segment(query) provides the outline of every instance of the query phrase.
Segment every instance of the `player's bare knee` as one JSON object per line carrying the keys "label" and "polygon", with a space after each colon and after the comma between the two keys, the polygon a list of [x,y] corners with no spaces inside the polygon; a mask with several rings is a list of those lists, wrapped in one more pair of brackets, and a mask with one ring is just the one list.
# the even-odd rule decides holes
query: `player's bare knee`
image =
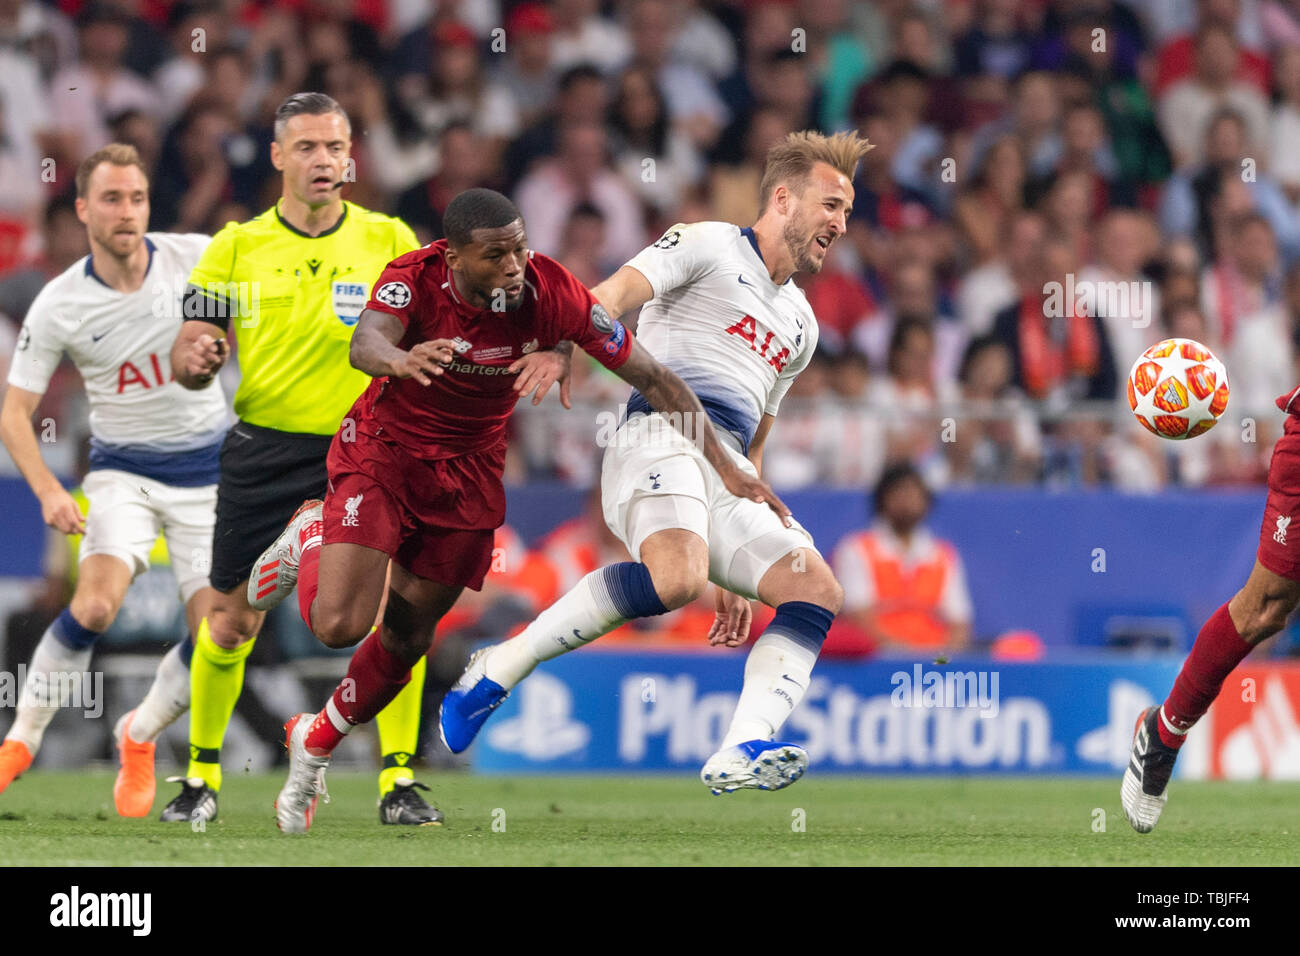
{"label": "player's bare knee", "polygon": [[71,612],[75,620],[90,631],[101,633],[107,630],[114,621],[118,608],[117,604],[108,598],[97,595],[79,595],[72,603]]}
{"label": "player's bare knee", "polygon": [[683,607],[702,596],[708,585],[707,573],[693,573],[692,568],[686,567],[663,572],[658,576],[651,574],[656,593],[666,609],[673,610]]}
{"label": "player's bare knee", "polygon": [[246,620],[244,616],[216,610],[209,620],[209,637],[214,644],[223,649],[230,650],[238,647],[256,637],[256,619]]}
{"label": "player's bare knee", "polygon": [[357,615],[346,610],[323,608],[318,604],[313,608],[312,621],[313,631],[319,640],[326,646],[334,649],[350,647],[360,642],[371,630],[371,621],[362,619]]}
{"label": "player's bare knee", "polygon": [[819,575],[814,587],[807,600],[824,608],[837,615],[842,610],[844,599],[844,590],[832,573],[828,571],[823,575]]}

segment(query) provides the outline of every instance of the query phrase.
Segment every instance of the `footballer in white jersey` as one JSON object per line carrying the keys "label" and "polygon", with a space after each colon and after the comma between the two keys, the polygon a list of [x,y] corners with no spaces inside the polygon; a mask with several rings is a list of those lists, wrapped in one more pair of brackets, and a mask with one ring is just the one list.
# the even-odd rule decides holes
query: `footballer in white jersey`
{"label": "footballer in white jersey", "polygon": [[[601,488],[604,519],[635,560],[593,571],[513,639],[478,652],[444,701],[439,725],[444,741],[454,752],[466,748],[491,713],[537,664],[588,643],[631,618],[664,613],[698,598],[712,580],[717,586],[717,617],[707,637],[710,643],[737,646],[748,639],[754,597],[774,608],[776,615],[750,651],[738,706],[719,749],[701,770],[701,780],[716,794],[742,789],[782,789],[801,777],[809,759],[802,747],[773,740],[805,692],[823,640],[843,601],[843,591],[807,533],[790,516],[728,491],[685,433],[633,392],[621,427],[605,440]],[[761,216],[750,229],[719,222],[678,224],[591,291],[614,318],[642,305],[636,336],[649,353],[691,386],[718,433],[731,436],[730,456],[739,469],[758,478],[763,446],[785,394],[816,348],[817,324],[805,297],[792,281],[795,272],[819,272],[829,248],[845,231],[853,200],[852,177],[869,144],[851,132],[829,137],[807,131],[791,134],[769,151],[760,189]]]}
{"label": "footballer in white jersey", "polygon": [[[45,523],[66,534],[85,534],[78,553],[78,577],[72,601],[46,632],[34,653],[14,720],[0,748],[0,792],[31,765],[49,721],[88,665],[95,641],[113,622],[132,580],[149,566],[151,550],[162,535],[192,635],[216,596],[207,582],[215,511],[219,451],[227,425],[227,404],[218,381],[199,391],[188,391],[172,380],[170,352],[182,324],[181,298],[189,275],[208,242],[208,236],[146,233],[149,216],[148,182],[135,148],[115,143],[87,157],[77,172],[77,211],[88,232],[92,253],[49,282],[30,307],[19,335],[0,418],[0,438],[40,502]],[[164,657],[148,695],[114,729],[123,764],[113,791],[117,810],[126,817],[147,815],[154,799],[154,739],[189,706],[189,637]],[[86,384],[91,434],[90,468],[81,485],[89,506],[86,515],[43,462],[31,418],[64,354],[72,359]]]}

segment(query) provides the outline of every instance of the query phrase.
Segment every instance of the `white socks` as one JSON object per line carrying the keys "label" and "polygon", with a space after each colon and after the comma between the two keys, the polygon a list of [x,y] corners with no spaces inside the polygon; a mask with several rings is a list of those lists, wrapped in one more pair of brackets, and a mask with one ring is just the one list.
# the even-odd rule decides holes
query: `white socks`
{"label": "white socks", "polygon": [[771,740],[801,700],[807,688],[817,655],[807,648],[783,635],[769,631],[760,636],[749,653],[745,667],[743,688],[731,723],[721,745],[721,750],[749,740]]}
{"label": "white socks", "polygon": [[70,648],[53,635],[53,624],[44,634],[33,655],[19,700],[14,722],[6,735],[6,739],[15,739],[24,744],[33,757],[39,749],[45,730],[57,711],[68,699],[74,687],[79,687],[83,706],[90,706],[91,702],[87,695],[90,689],[89,675],[85,673],[90,663],[92,647],[76,650]]}
{"label": "white socks", "polygon": [[153,684],[136,710],[127,730],[130,739],[138,743],[148,743],[154,741],[163,730],[177,719],[188,709],[190,702],[190,671],[181,659],[184,639],[163,656],[158,666]]}
{"label": "white socks", "polygon": [[552,659],[586,644],[621,625],[625,620],[608,597],[606,583],[608,569],[601,568],[588,574],[572,589],[539,615],[522,633],[490,650],[485,663],[485,676],[509,690],[524,679],[540,662]]}

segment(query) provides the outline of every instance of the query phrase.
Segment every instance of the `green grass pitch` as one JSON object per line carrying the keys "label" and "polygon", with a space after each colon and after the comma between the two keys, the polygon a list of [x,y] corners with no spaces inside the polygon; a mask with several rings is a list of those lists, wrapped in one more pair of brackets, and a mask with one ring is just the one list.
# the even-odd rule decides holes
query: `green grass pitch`
{"label": "green grass pitch", "polygon": [[151,818],[120,820],[112,807],[110,773],[30,772],[0,796],[0,865],[650,865],[1292,865],[1300,856],[1300,787],[1282,783],[1174,783],[1164,818],[1154,834],[1133,833],[1119,808],[1119,778],[1052,779],[809,777],[781,793],[750,792],[714,797],[688,774],[612,779],[590,776],[508,778],[422,772],[447,820],[446,826],[415,829],[379,825],[373,774],[339,773],[327,777],[332,803],[320,806],[310,834],[288,837],[277,832],[271,807],[283,776],[230,774],[222,791],[220,820],[201,831],[155,819],[175,785],[161,783]]}

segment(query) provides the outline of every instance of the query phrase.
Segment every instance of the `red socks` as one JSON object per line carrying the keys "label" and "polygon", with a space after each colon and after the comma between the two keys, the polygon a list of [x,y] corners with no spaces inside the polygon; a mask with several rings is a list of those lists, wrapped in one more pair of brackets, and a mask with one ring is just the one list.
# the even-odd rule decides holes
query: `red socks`
{"label": "red socks", "polygon": [[[1227,676],[1247,655],[1253,646],[1242,639],[1231,619],[1226,602],[1209,619],[1200,631],[1168,697],[1162,706],[1162,718],[1157,721],[1159,736],[1166,746],[1179,749],[1186,738],[1185,732],[1201,718],[1219,693]],[[1165,724],[1166,720],[1183,733],[1173,733]]]}
{"label": "red socks", "polygon": [[351,727],[369,722],[398,695],[410,678],[411,666],[386,649],[381,642],[378,631],[368,636],[359,646],[350,663],[347,675],[336,689],[326,706],[315,718],[305,740],[306,748],[315,755],[323,755],[332,751]]}
{"label": "red socks", "polygon": [[301,552],[298,577],[296,586],[301,616],[310,631],[312,629],[311,616],[311,608],[318,592],[319,580],[319,565],[321,550],[319,539],[324,525],[318,522],[304,529],[303,537],[305,538],[314,531],[317,543]]}

